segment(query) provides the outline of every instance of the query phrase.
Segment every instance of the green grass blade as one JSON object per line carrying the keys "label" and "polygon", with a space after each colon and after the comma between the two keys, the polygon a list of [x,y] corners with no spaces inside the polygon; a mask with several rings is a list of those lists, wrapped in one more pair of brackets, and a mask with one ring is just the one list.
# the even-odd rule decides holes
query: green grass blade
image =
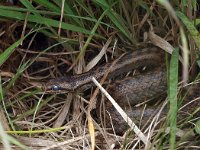
{"label": "green grass blade", "polygon": [[[43,6],[47,8],[52,11],[60,13],[60,8],[55,5],[48,0],[34,0],[34,2],[38,3],[38,4]],[[24,0],[22,0],[22,1],[23,1]]]}
{"label": "green grass blade", "polygon": [[195,131],[199,136],[200,134],[200,119],[196,122],[195,127]]}
{"label": "green grass blade", "polygon": [[81,7],[91,18],[95,19],[94,13],[93,12],[91,8],[91,7],[86,6],[86,3],[85,5],[84,1],[77,0],[75,1],[80,7],[81,5]]}
{"label": "green grass blade", "polygon": [[198,48],[200,49],[200,37],[199,32],[196,28],[191,20],[189,20],[187,16],[181,12],[180,11],[176,11],[176,13],[179,18],[183,23],[187,29],[194,40]]}
{"label": "green grass blade", "polygon": [[[70,16],[77,16],[81,17],[81,15],[77,15],[77,13],[73,10],[73,6],[70,6],[70,4],[67,0],[67,3],[65,0],[64,7],[64,14],[66,14]],[[75,17],[71,17],[71,20],[75,21],[73,22],[83,27],[83,23],[80,21],[83,19]],[[62,6],[62,2],[60,1],[55,0],[54,2],[61,8]]]}
{"label": "green grass blade", "polygon": [[22,114],[21,114],[16,117],[17,118],[12,121],[14,122],[18,120],[22,120],[21,119],[30,115],[33,115],[35,113],[36,109],[37,111],[44,107],[44,106],[48,104],[48,102],[49,102],[56,96],[54,95],[51,96],[47,98],[47,99],[42,101],[40,104],[41,105],[35,106],[31,109],[30,109]]}
{"label": "green grass blade", "polygon": [[29,10],[30,10],[34,11],[35,18],[36,17],[39,19],[41,19],[42,16],[38,13],[36,11],[33,10],[36,10],[28,0],[21,0],[20,2]]}
{"label": "green grass blade", "polygon": [[38,93],[38,92],[42,92],[41,91],[40,89],[36,89],[36,90],[31,91],[21,96],[21,95],[14,100],[13,100],[10,102],[6,104],[6,108],[11,107],[9,106],[16,105],[14,104],[20,101],[22,102],[25,101],[30,97]]}
{"label": "green grass blade", "polygon": [[11,149],[10,140],[9,142],[8,136],[5,132],[1,123],[0,121],[0,138],[1,142],[3,145],[4,149],[8,150],[12,150]]}
{"label": "green grass blade", "polygon": [[11,136],[7,134],[6,133],[3,129],[1,122],[0,123],[0,137],[1,141],[3,144],[5,150],[11,150],[11,143],[17,146],[23,150],[28,150],[28,146],[27,148],[26,146],[22,144],[14,138]]}
{"label": "green grass blade", "polygon": [[27,36],[24,37],[20,39],[16,42],[13,44],[2,53],[0,55],[0,66],[5,62],[14,51],[16,47],[18,47],[21,43]]}
{"label": "green grass blade", "polygon": [[64,126],[56,128],[52,128],[37,130],[31,130],[33,131],[28,130],[24,131],[25,130],[11,131],[6,131],[6,133],[15,134],[31,134],[46,133],[55,132],[66,129],[67,128],[69,128],[67,126]]}
{"label": "green grass blade", "polygon": [[16,73],[9,82],[6,88],[7,89],[8,89],[13,86],[15,82],[19,77],[20,75],[21,77],[21,75],[24,71],[25,70],[26,70],[29,65],[30,60],[27,61],[27,62],[22,65],[18,68]]}
{"label": "green grass blade", "polygon": [[5,150],[11,150],[11,143],[14,144],[24,150],[28,150],[28,148],[24,145],[17,141],[16,139],[9,135],[5,132],[1,123],[0,121],[0,138],[2,143]]}
{"label": "green grass blade", "polygon": [[173,150],[175,149],[176,136],[176,132],[177,126],[176,128],[177,114],[178,109],[177,104],[178,82],[178,67],[179,53],[178,49],[175,49],[172,54],[171,61],[170,60],[169,77],[168,95],[168,99],[170,103],[169,117],[170,133],[170,149]]}
{"label": "green grass blade", "polygon": [[107,10],[102,13],[104,14],[102,14],[93,28],[89,37],[88,37],[86,42],[80,52],[76,60],[77,62],[78,58],[79,60],[81,56],[85,53],[86,49],[92,38],[94,36],[97,29],[101,21],[105,15],[107,11]]}
{"label": "green grass blade", "polygon": [[23,150],[31,150],[29,148],[18,141],[13,137],[9,135],[8,134],[8,138],[10,142],[11,143],[17,146]]}
{"label": "green grass blade", "polygon": [[136,43],[135,39],[131,37],[130,33],[127,28],[125,24],[124,25],[124,20],[120,17],[121,16],[117,14],[105,0],[95,0],[97,3],[98,4],[101,6],[104,11],[108,10],[106,14],[107,14],[107,15],[115,25],[128,39],[134,43]]}
{"label": "green grass blade", "polygon": [[15,74],[9,82],[6,88],[8,89],[13,85],[14,85],[15,82],[18,78],[24,71],[25,70],[32,64],[34,63],[37,58],[47,51],[56,46],[62,44],[66,42],[67,41],[62,41],[64,42],[57,43],[51,46],[44,50],[40,53],[34,58],[31,60],[31,59],[26,62],[20,66],[19,67],[16,74]]}
{"label": "green grass blade", "polygon": [[[60,23],[59,21],[52,19],[51,19],[44,17],[41,18],[35,17],[35,15],[30,14],[27,19],[28,19],[29,22],[37,23],[40,24],[52,27],[54,27],[58,28]],[[18,11],[4,10],[0,9],[0,16],[9,18],[19,20],[24,21],[24,20],[26,17],[26,13],[16,12]],[[75,25],[62,22],[61,28],[64,29],[77,32],[88,34],[90,34],[90,31],[86,29]]]}

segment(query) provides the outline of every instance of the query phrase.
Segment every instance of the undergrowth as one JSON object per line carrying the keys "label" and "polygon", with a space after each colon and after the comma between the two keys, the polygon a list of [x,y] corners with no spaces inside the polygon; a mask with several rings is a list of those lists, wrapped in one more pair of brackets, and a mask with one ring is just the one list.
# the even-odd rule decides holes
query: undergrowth
{"label": "undergrowth", "polygon": [[[21,0],[14,4],[7,2],[1,2],[0,9],[0,92],[0,126],[1,148],[8,149],[13,149],[17,148],[28,149],[31,147],[37,149],[112,149],[116,148],[127,149],[154,149],[200,149],[199,137],[200,129],[199,120],[199,99],[200,93],[198,89],[199,58],[200,43],[199,26],[200,18],[198,1],[194,0],[169,1],[171,2],[159,0],[155,1],[143,0],[134,1],[122,0],[102,0],[86,1],[76,0],[72,1],[44,0],[35,0],[31,2],[27,0]],[[166,58],[168,82],[167,96],[162,98],[169,109],[168,114],[164,117],[159,117],[155,123],[151,119],[145,127],[139,126],[142,132],[148,140],[147,144],[143,142],[144,140],[138,138],[132,131],[117,135],[111,130],[107,130],[96,120],[97,116],[93,115],[88,119],[89,113],[93,114],[93,108],[90,113],[87,108],[90,107],[90,97],[94,91],[84,92],[78,90],[72,93],[56,94],[50,94],[45,92],[42,88],[45,82],[52,78],[69,75],[80,74],[96,66],[104,64],[107,60],[111,61],[113,56],[117,58],[123,53],[128,51],[139,50],[141,46],[143,47],[146,43],[150,43],[155,46],[160,47],[161,51],[166,53]],[[185,114],[184,118],[178,119],[179,111]],[[96,57],[99,53],[103,53],[100,58]]]}

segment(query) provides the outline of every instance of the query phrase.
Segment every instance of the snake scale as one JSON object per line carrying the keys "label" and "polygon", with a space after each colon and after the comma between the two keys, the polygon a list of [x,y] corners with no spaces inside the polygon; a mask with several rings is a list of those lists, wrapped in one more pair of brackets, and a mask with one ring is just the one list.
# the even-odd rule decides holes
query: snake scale
{"label": "snake scale", "polygon": [[[145,48],[136,50],[130,53],[127,53],[118,59],[115,64],[109,63],[103,66],[99,66],[85,73],[81,74],[53,79],[46,83],[45,86],[46,91],[51,92],[73,91],[79,88],[86,86],[93,86],[92,81],[93,76],[98,80],[100,80],[108,69],[109,69],[108,79],[112,79],[116,81],[108,85],[108,91],[111,95],[116,101],[127,113],[132,119],[137,119],[137,121],[143,112],[143,121],[149,118],[156,109],[153,107],[147,107],[145,111],[140,107],[133,107],[137,104],[148,100],[156,97],[165,91],[166,91],[166,74],[165,70],[163,66],[163,60],[165,59],[161,54],[162,50],[154,46]],[[115,130],[117,128],[117,132],[121,132],[128,128],[127,127],[126,124],[118,113],[113,107],[107,99],[105,102],[105,109],[109,112],[113,122]],[[140,69],[146,67],[148,70],[143,73],[139,73],[134,76],[129,76],[122,79],[117,79],[121,76],[127,73],[136,69]],[[97,102],[97,112],[98,116],[100,116],[99,112],[102,113],[102,110],[100,110],[100,99]],[[110,127],[110,117],[106,114],[106,126]]]}

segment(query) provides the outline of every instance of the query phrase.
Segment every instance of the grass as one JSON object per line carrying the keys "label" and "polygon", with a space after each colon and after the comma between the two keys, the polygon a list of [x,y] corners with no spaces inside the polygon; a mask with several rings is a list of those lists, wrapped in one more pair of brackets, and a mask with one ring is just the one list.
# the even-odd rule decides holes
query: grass
{"label": "grass", "polygon": [[168,95],[168,99],[170,103],[169,115],[169,119],[170,131],[170,149],[175,149],[177,126],[176,128],[177,120],[177,114],[178,106],[177,102],[178,84],[178,67],[179,53],[178,49],[175,49],[172,55],[170,64],[169,75]]}
{"label": "grass", "polygon": [[[0,130],[1,148],[10,149],[17,147],[25,149],[29,147],[49,149],[50,148],[61,147],[67,149],[82,149],[86,147],[90,149],[111,149],[111,147],[126,149],[131,148],[147,149],[151,146],[157,149],[177,149],[198,147],[199,126],[199,95],[198,88],[193,81],[198,80],[199,64],[199,57],[200,39],[198,30],[199,22],[198,5],[197,1],[187,1],[183,0],[171,2],[160,0],[156,2],[151,2],[147,0],[132,1],[124,0],[119,1],[111,0],[105,0],[83,1],[78,0],[70,1],[62,1],[34,0],[34,4],[27,0],[20,0],[16,6],[2,2],[0,6],[0,62],[1,70],[0,74],[1,80],[0,88],[1,100],[0,106],[3,111],[0,115],[6,118],[7,122],[1,121]],[[68,104],[67,98],[67,94],[48,94],[39,88],[43,82],[55,77],[64,75],[82,73],[87,65],[104,47],[108,47],[104,60],[111,60],[114,54],[115,59],[123,53],[131,49],[136,49],[147,40],[149,30],[160,37],[166,43],[172,45],[175,49],[173,54],[167,56],[168,73],[168,87],[167,98],[169,109],[167,118],[158,117],[155,122],[148,122],[146,126],[141,124],[140,129],[148,139],[151,145],[145,144],[137,139],[133,132],[127,133],[123,136],[115,135],[98,125],[100,123],[95,121],[95,116],[89,120],[90,125],[94,125],[94,128],[88,128],[86,116],[91,92],[85,93],[81,91],[77,91],[73,93],[72,102]],[[186,117],[178,118],[182,112],[187,113]],[[67,105],[70,105],[69,110],[62,109]],[[180,111],[177,110],[186,104],[186,107]],[[61,124],[63,125],[55,128],[54,124]],[[10,127],[9,131],[4,131],[6,126]],[[43,140],[43,143],[37,142],[38,139]],[[191,90],[184,87],[189,87],[191,83]],[[106,63],[101,61],[97,65]],[[165,44],[158,47],[165,47]],[[91,135],[94,139],[89,139]],[[152,43],[158,45],[161,43]],[[179,52],[175,50],[179,48]],[[68,114],[63,116],[60,114]]]}

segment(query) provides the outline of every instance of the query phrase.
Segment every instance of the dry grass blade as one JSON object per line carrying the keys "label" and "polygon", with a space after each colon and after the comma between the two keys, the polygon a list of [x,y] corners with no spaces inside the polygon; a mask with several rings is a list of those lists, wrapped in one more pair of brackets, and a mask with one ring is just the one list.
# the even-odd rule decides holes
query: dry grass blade
{"label": "dry grass blade", "polygon": [[10,130],[10,128],[8,122],[4,113],[2,109],[0,111],[0,121],[1,119],[3,129],[6,131]]}
{"label": "dry grass blade", "polygon": [[95,149],[95,134],[94,125],[92,119],[92,117],[89,113],[88,115],[88,126],[91,139],[91,145],[92,143],[91,148],[93,150]]}
{"label": "dry grass blade", "polygon": [[149,140],[148,142],[148,139],[141,131],[137,126],[129,117],[125,112],[115,101],[109,94],[99,83],[94,77],[93,79],[92,79],[95,84],[101,91],[110,101],[120,114],[130,127],[140,139],[145,145],[151,144]]}
{"label": "dry grass blade", "polygon": [[103,47],[99,54],[93,59],[89,62],[85,69],[85,73],[86,72],[88,71],[96,65],[106,52],[107,49],[112,40],[112,38],[111,36]]}
{"label": "dry grass blade", "polygon": [[154,33],[153,31],[149,31],[148,36],[152,43],[157,46],[166,51],[167,53],[172,54],[172,53],[174,49],[174,47],[168,42]]}
{"label": "dry grass blade", "polygon": [[72,97],[72,93],[69,93],[67,97],[67,100],[66,100],[64,105],[58,117],[53,126],[55,128],[61,127],[61,126],[63,123],[69,111],[69,109],[71,105]]}
{"label": "dry grass blade", "polygon": [[42,150],[46,150],[53,149],[57,147],[62,147],[64,145],[68,144],[81,140],[85,138],[88,138],[90,136],[88,135],[84,135],[86,136],[82,136],[76,137],[72,139],[67,140],[63,142],[57,143],[47,147],[47,148],[40,149]]}

